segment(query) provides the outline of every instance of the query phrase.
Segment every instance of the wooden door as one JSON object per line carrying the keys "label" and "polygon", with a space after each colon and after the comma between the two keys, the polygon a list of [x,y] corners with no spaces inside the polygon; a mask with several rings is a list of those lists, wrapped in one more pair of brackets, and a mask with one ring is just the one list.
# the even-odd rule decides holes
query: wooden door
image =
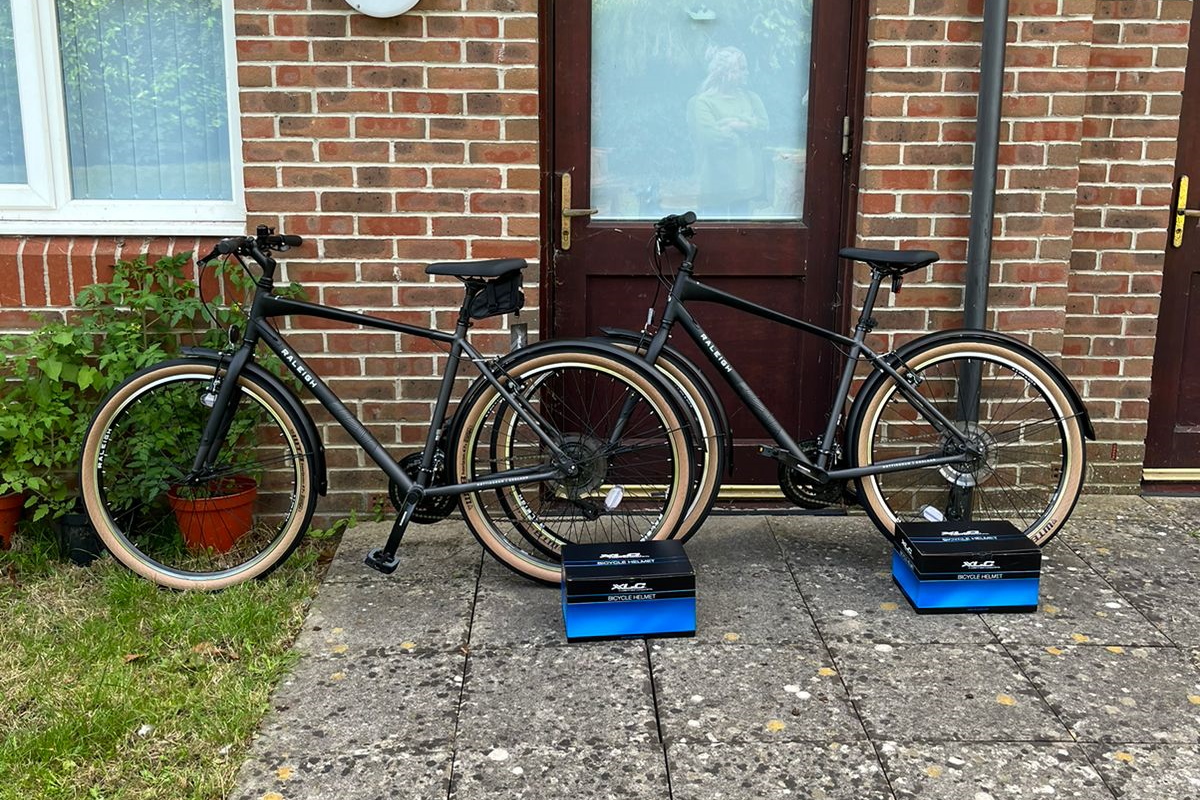
{"label": "wooden door", "polygon": [[1193,23],[1176,166],[1177,207],[1185,180],[1190,185],[1183,203],[1193,214],[1173,213],[1164,269],[1164,279],[1154,363],[1144,478],[1148,481],[1179,481],[1200,485],[1200,26]]}
{"label": "wooden door", "polygon": [[[640,329],[656,299],[660,311],[666,295],[647,260],[653,221],[665,214],[692,210],[699,214],[697,276],[703,282],[830,328],[840,326],[837,250],[844,215],[849,147],[843,144],[850,68],[852,3],[841,0],[549,0],[551,49],[549,71],[551,185],[547,221],[547,329],[554,336],[591,335],[603,326]],[[695,304],[688,308],[787,429],[801,440],[820,433],[833,389],[834,353],[826,342],[719,306]],[[776,464],[753,453],[768,435],[713,371],[708,370],[726,403],[737,445],[732,484],[774,484]],[[672,342],[707,368],[705,361],[680,330]],[[564,218],[563,208],[579,210]]]}

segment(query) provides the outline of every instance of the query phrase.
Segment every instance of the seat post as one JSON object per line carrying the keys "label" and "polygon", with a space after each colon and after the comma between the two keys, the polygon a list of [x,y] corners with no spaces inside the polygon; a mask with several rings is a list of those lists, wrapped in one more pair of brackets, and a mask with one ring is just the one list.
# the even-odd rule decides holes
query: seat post
{"label": "seat post", "polygon": [[868,332],[875,327],[875,322],[871,316],[884,275],[883,271],[870,264],[872,277],[857,325],[856,330]]}

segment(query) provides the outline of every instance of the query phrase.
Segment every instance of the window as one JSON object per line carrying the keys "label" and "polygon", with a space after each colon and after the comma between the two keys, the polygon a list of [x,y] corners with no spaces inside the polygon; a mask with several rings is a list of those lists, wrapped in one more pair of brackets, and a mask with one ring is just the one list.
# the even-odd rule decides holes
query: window
{"label": "window", "polygon": [[231,0],[0,0],[0,233],[169,233],[186,220],[197,233],[223,231],[244,223]]}

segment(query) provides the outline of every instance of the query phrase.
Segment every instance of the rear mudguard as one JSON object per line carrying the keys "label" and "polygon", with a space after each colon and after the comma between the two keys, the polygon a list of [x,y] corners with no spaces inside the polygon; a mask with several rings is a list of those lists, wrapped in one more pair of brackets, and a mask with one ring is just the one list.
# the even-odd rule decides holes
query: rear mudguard
{"label": "rear mudguard", "polygon": [[[496,371],[502,371],[515,362],[561,348],[605,355],[644,370],[654,379],[660,389],[674,405],[678,413],[685,414],[689,404],[681,394],[666,378],[659,375],[643,361],[628,351],[601,339],[548,339],[526,346],[502,356],[497,360]],[[442,440],[444,449],[457,444],[465,410],[470,408],[490,385],[481,374],[473,382],[461,399],[449,424],[446,438]]]}
{"label": "rear mudguard", "polygon": [[[1011,347],[1038,364],[1052,377],[1067,397],[1074,413],[1078,415],[1083,433],[1088,440],[1095,440],[1096,436],[1087,410],[1080,395],[1060,367],[1039,351],[1024,342],[1004,334],[987,330],[955,329],[931,333],[906,344],[895,351],[893,365],[910,357],[917,352],[949,342],[967,340],[982,340]],[[889,376],[877,368],[868,378],[857,395],[849,416],[847,432],[857,430],[864,409],[865,399],[871,396],[877,385]]]}
{"label": "rear mudguard", "polygon": [[[316,487],[319,495],[326,496],[328,487],[327,470],[323,443],[311,416],[303,404],[289,388],[276,376],[255,363],[247,363],[243,369],[264,384],[293,415],[300,425],[300,430],[316,481]],[[228,356],[214,349],[194,347],[186,347],[181,349],[186,358],[215,364],[223,362],[228,364]]]}
{"label": "rear mudguard", "polygon": [[[712,383],[694,363],[673,347],[666,345],[663,350],[674,358],[677,365],[706,395],[710,406],[717,411],[719,428],[718,435],[724,441],[720,444],[726,452],[727,474],[731,475],[733,470],[733,438],[725,406],[720,400]],[[640,352],[644,351],[649,339],[646,335],[635,331],[604,327],[600,327],[604,339],[636,346]]]}

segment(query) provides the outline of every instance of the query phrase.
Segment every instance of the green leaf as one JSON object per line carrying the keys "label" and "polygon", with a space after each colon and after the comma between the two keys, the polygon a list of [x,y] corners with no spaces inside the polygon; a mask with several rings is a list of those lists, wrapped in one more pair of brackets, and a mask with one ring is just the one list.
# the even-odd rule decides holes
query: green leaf
{"label": "green leaf", "polygon": [[38,366],[47,376],[53,380],[58,380],[62,373],[64,364],[62,362],[48,359],[44,359],[39,362]]}

